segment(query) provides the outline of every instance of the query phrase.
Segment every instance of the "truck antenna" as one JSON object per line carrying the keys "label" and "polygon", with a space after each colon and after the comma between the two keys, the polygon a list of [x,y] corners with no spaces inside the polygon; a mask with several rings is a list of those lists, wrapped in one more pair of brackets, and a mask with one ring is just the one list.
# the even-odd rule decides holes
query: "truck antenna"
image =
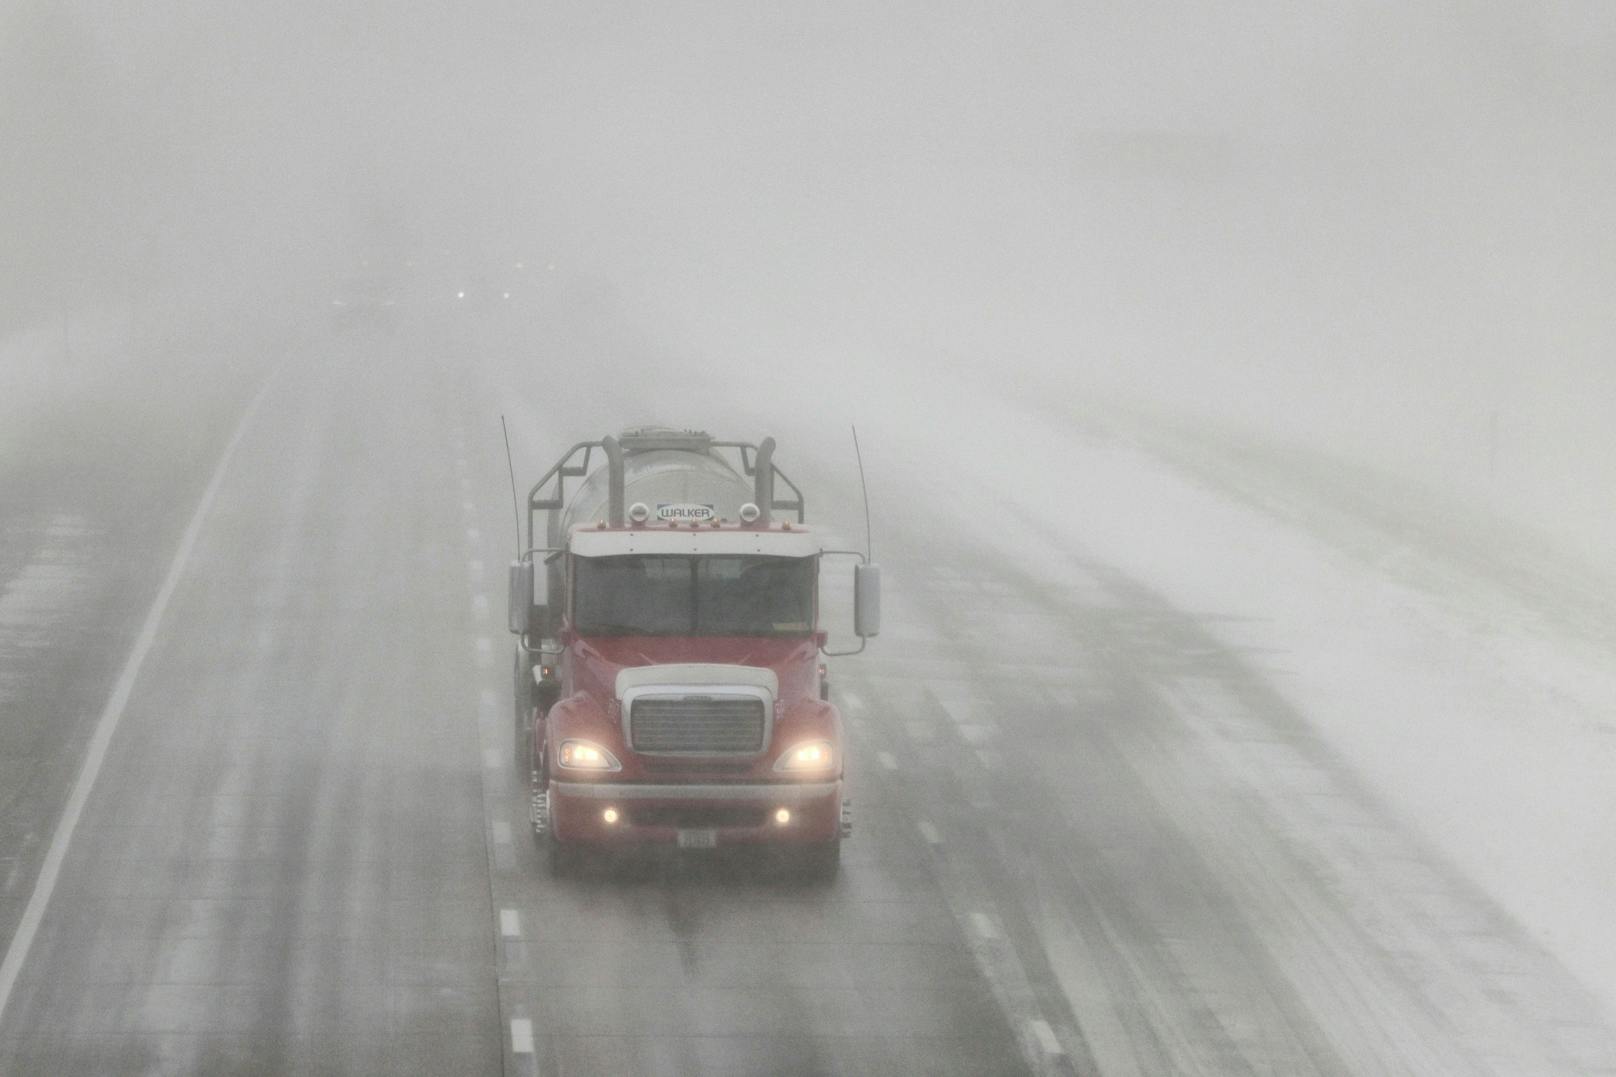
{"label": "truck antenna", "polygon": [[516,558],[522,559],[521,536],[520,511],[508,434],[508,429],[504,415],[500,416],[505,445],[513,499],[513,510],[516,534]]}
{"label": "truck antenna", "polygon": [[856,429],[856,424],[851,426],[860,476],[861,486],[866,524],[866,556],[867,560],[873,559],[873,546],[871,538],[871,530],[867,488]]}

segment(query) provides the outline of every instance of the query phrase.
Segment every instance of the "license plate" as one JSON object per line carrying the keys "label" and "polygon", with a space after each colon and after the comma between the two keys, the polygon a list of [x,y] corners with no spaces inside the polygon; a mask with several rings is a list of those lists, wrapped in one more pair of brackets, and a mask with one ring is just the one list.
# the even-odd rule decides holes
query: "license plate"
{"label": "license plate", "polygon": [[679,829],[677,836],[678,847],[690,849],[708,849],[715,848],[717,844],[717,833],[715,829]]}

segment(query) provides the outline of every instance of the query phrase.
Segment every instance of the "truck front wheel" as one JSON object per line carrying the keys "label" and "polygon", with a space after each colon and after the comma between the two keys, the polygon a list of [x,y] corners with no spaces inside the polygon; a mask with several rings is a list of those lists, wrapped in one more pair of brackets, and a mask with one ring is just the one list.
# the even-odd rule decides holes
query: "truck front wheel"
{"label": "truck front wheel", "polygon": [[545,840],[545,867],[551,878],[568,878],[579,870],[579,849],[556,839],[556,834],[552,833]]}
{"label": "truck front wheel", "polygon": [[839,875],[841,838],[839,836],[827,842],[797,847],[791,850],[792,866],[796,875],[806,881],[817,882],[829,882]]}
{"label": "truck front wheel", "polygon": [[515,658],[514,701],[514,760],[519,776],[528,770],[532,756],[531,734],[534,700],[532,673],[533,664],[529,656],[518,649]]}
{"label": "truck front wheel", "polygon": [[530,770],[533,764],[531,718],[525,721],[519,718],[515,725],[514,765],[518,775]]}
{"label": "truck front wheel", "polygon": [[546,869],[552,878],[567,878],[576,873],[582,854],[578,847],[558,840],[552,826],[542,840]]}
{"label": "truck front wheel", "polygon": [[[582,853],[576,846],[561,842],[556,836],[551,798],[546,784],[542,792],[539,787],[534,787],[532,808],[533,834],[536,848],[544,862],[545,869],[552,877],[561,878],[574,873]],[[541,760],[537,773],[544,774],[544,765]]]}

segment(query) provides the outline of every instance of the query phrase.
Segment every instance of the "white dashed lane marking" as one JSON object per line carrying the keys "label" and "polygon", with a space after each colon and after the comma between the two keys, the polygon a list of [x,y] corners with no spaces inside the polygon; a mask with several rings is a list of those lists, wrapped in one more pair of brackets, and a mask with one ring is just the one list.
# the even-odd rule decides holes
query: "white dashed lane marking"
{"label": "white dashed lane marking", "polygon": [[489,601],[487,596],[482,594],[474,595],[472,601],[474,615],[479,620],[487,620],[489,613]]}
{"label": "white dashed lane marking", "polygon": [[979,937],[990,940],[1000,938],[999,928],[992,918],[983,912],[972,912],[971,919],[973,929]]}
{"label": "white dashed lane marking", "polygon": [[502,753],[499,749],[489,748],[483,751],[484,764],[486,768],[492,770],[501,768],[503,760]]}
{"label": "white dashed lane marking", "polygon": [[515,852],[512,843],[512,828],[509,822],[502,820],[494,820],[492,824],[493,847],[492,853],[495,869],[501,871],[509,871],[515,868]]}
{"label": "white dashed lane marking", "polygon": [[266,380],[244,410],[193,513],[112,692],[91,733],[83,761],[34,882],[34,888],[0,962],[0,1021],[4,1018],[8,1000],[45,915],[75,831],[148,653],[156,642],[171,597],[178,587],[233,457],[271,383]]}
{"label": "white dashed lane marking", "polygon": [[1031,1019],[1028,1023],[1029,1029],[1045,1055],[1052,1056],[1064,1055],[1065,1053],[1047,1020],[1040,1019]]}
{"label": "white dashed lane marking", "polygon": [[930,743],[935,737],[935,726],[933,722],[914,720],[904,722],[905,732],[911,740],[923,744]]}
{"label": "white dashed lane marking", "polygon": [[481,540],[481,531],[477,528],[466,528],[466,537],[469,544],[475,546],[480,544]]}
{"label": "white dashed lane marking", "polygon": [[513,1054],[520,1055],[530,1055],[534,1053],[534,1047],[531,1021],[527,1019],[512,1019],[511,1024],[511,1049]]}
{"label": "white dashed lane marking", "polygon": [[517,939],[521,937],[520,918],[517,910],[508,908],[500,910],[500,928],[502,937],[508,939]]}
{"label": "white dashed lane marking", "polygon": [[891,753],[885,752],[878,752],[877,758],[881,766],[888,770],[896,770],[898,766],[897,761]]}
{"label": "white dashed lane marking", "polygon": [[481,583],[484,578],[484,565],[482,561],[478,559],[472,559],[468,561],[468,574],[473,583]]}
{"label": "white dashed lane marking", "polygon": [[922,819],[917,822],[917,828],[926,842],[930,845],[936,846],[941,844],[942,840],[937,828],[927,820]]}

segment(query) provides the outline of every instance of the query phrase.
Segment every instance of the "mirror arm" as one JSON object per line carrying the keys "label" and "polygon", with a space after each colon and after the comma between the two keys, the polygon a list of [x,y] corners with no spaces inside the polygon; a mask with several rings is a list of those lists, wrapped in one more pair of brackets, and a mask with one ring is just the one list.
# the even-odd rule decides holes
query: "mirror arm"
{"label": "mirror arm", "polygon": [[[819,652],[828,657],[841,657],[854,656],[862,653],[866,648],[868,641],[868,637],[860,637],[860,645],[856,650],[844,651],[834,651],[826,650],[823,644],[819,647]],[[830,549],[821,549],[821,555],[844,555],[858,557],[860,564],[869,564],[869,559],[864,551],[856,550]]]}

